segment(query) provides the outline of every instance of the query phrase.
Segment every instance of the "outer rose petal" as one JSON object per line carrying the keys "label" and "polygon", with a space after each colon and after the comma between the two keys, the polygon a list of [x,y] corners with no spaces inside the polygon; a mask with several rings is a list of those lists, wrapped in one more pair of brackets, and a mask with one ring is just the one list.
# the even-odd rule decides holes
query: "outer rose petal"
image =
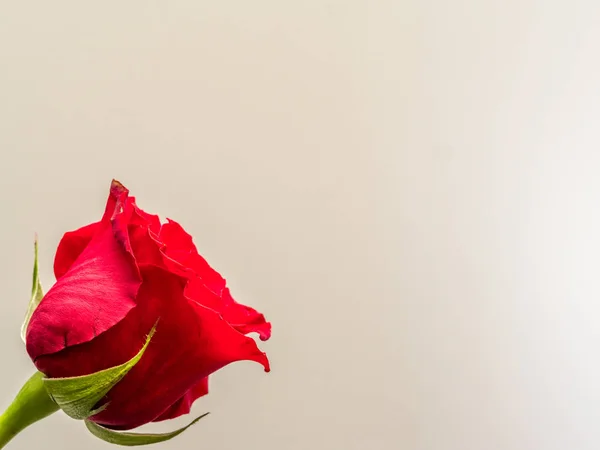
{"label": "outer rose petal", "polygon": [[[235,329],[244,334],[255,332],[259,334],[261,340],[267,340],[271,333],[271,324],[267,322],[262,314],[250,307],[237,303],[232,297],[224,279],[210,266],[206,260],[199,255],[191,237],[177,222],[170,220],[163,225],[159,237],[166,246],[165,254],[179,263],[182,267],[190,268],[194,275],[187,273],[190,280],[186,293],[193,300],[220,313],[224,319]],[[206,287],[218,296],[207,296],[204,292]]]}
{"label": "outer rose petal", "polygon": [[159,318],[157,331],[143,357],[127,376],[110,391],[107,397],[108,407],[91,419],[112,428],[130,429],[154,420],[166,411],[204,378],[228,364],[240,360],[251,360],[259,362],[268,370],[269,364],[265,354],[258,349],[253,339],[244,336],[232,328],[213,311],[195,304],[184,296],[185,279],[154,266],[144,266],[141,271],[144,281],[138,293],[137,304],[123,320],[88,343],[68,348],[56,354],[39,358],[36,363],[39,370],[51,377],[75,376],[98,371],[124,362],[133,356],[141,347],[147,333]]}
{"label": "outer rose petal", "polygon": [[184,267],[191,269],[195,274],[203,280],[204,284],[214,292],[219,295],[225,287],[226,281],[218,272],[213,269],[203,257],[199,255],[191,236],[175,221],[168,219],[167,223],[163,225],[160,231],[159,238],[165,245],[165,254],[179,263]]}
{"label": "outer rose petal", "polygon": [[220,311],[226,321],[234,328],[241,333],[246,334],[254,332],[258,333],[261,340],[265,341],[269,339],[271,335],[271,324],[266,321],[263,314],[248,306],[237,303],[231,296],[228,288],[225,288],[222,295],[222,306]]}
{"label": "outer rose petal", "polygon": [[[157,236],[152,230],[151,224],[147,219],[148,214],[145,213],[132,203],[133,211],[128,226],[128,232],[130,239],[132,250],[138,266],[151,265],[162,267],[166,267],[164,254],[160,251],[164,244],[158,241]],[[175,274],[184,273],[186,272],[182,269],[174,272]]]}
{"label": "outer rose petal", "polygon": [[255,332],[259,334],[261,340],[268,340],[271,334],[271,324],[266,321],[264,315],[250,307],[237,303],[231,296],[229,289],[225,287],[220,298],[211,294],[199,279],[191,281],[188,285],[186,291],[186,295],[192,300],[221,314],[224,320],[230,324],[236,330],[243,334]]}
{"label": "outer rose petal", "polygon": [[122,320],[135,305],[136,293],[141,282],[134,263],[119,243],[114,239],[110,224],[106,224],[102,228],[69,269],[46,294],[38,307],[34,312],[28,327],[26,340],[28,353],[34,361],[41,356],[57,352],[67,347],[90,341]]}
{"label": "outer rose petal", "polygon": [[54,261],[54,271],[56,279],[61,278],[69,269],[75,261],[91,241],[94,235],[99,230],[100,222],[96,222],[83,227],[77,230],[65,233],[58,246]]}
{"label": "outer rose petal", "polygon": [[162,225],[159,236],[162,242],[170,246],[174,250],[190,251],[193,250],[197,252],[197,250],[193,242],[193,238],[185,231],[181,225],[171,219],[167,219],[167,223]]}
{"label": "outer rose petal", "polygon": [[154,419],[155,422],[172,419],[189,413],[192,405],[196,399],[208,394],[208,377],[206,377],[185,393],[183,397],[181,398],[166,411],[161,414],[158,418]]}
{"label": "outer rose petal", "polygon": [[135,197],[129,197],[128,201],[134,209],[134,213],[136,218],[136,223],[140,224],[142,223],[147,226],[150,231],[155,235],[158,236],[161,228],[160,218],[156,215],[150,214],[144,211],[137,206],[135,202]]}

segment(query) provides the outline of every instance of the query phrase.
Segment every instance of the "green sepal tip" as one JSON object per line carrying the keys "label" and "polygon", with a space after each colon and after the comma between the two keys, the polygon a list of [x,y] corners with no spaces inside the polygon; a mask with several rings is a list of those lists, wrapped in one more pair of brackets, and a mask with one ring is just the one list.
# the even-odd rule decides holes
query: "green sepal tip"
{"label": "green sepal tip", "polygon": [[27,328],[30,320],[35,310],[43,298],[43,292],[39,277],[38,258],[38,245],[37,234],[34,241],[34,256],[33,277],[31,297],[30,300],[25,318],[21,328],[21,338],[25,343]]}
{"label": "green sepal tip", "polygon": [[109,429],[88,420],[85,421],[86,426],[93,435],[109,443],[124,446],[136,446],[147,445],[167,441],[177,436],[182,433],[201,419],[207,416],[210,413],[205,413],[195,419],[187,425],[179,429],[172,432],[155,434],[147,433],[143,433],[121,432]]}

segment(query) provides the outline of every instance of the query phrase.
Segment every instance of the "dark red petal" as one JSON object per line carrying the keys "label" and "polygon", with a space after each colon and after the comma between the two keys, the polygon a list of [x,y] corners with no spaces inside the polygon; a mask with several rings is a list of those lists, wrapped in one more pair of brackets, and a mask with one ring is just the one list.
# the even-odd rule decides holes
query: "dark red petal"
{"label": "dark red petal", "polygon": [[172,405],[163,413],[153,421],[156,422],[172,419],[189,413],[194,402],[201,397],[208,394],[208,377],[206,377],[185,393],[184,396]]}
{"label": "dark red petal", "polygon": [[[156,419],[203,379],[231,362],[242,360],[252,360],[260,363],[269,371],[267,356],[258,349],[254,340],[239,333],[226,323],[215,311],[198,305],[183,295],[186,280],[163,269],[152,266],[143,266],[141,270],[144,281],[139,291],[136,305],[124,319],[106,332],[86,344],[69,348],[59,353],[38,359],[36,364],[39,370],[51,377],[75,376],[94,372],[125,362],[140,349],[147,333],[159,318],[158,327],[150,345],[141,360],[121,382],[113,388],[107,397],[108,407],[92,419],[97,422],[114,428],[131,429]],[[207,290],[205,295],[215,295]]]}
{"label": "dark red petal", "polygon": [[99,227],[100,222],[96,222],[83,227],[77,230],[65,233],[58,246],[54,261],[54,271],[56,279],[60,278],[64,275],[90,242]]}
{"label": "dark red petal", "polygon": [[122,247],[114,238],[110,223],[102,225],[93,239],[68,270],[47,293],[33,315],[29,324],[26,339],[28,353],[34,361],[41,356],[57,352],[67,347],[90,341],[122,320],[135,305],[135,300],[140,281],[135,263]]}

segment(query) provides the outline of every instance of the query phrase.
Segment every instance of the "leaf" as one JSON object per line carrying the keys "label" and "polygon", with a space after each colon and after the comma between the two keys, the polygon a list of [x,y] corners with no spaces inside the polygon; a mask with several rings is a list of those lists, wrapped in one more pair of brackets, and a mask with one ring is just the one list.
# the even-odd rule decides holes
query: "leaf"
{"label": "leaf", "polygon": [[98,409],[94,409],[95,405],[138,363],[147,348],[157,327],[156,323],[150,332],[142,349],[131,359],[123,364],[91,374],[77,377],[61,378],[44,378],[44,384],[49,394],[65,413],[75,419],[85,419],[98,413],[108,405],[104,405]]}
{"label": "leaf", "polygon": [[142,433],[120,432],[109,429],[88,420],[85,421],[86,426],[92,434],[108,443],[125,446],[134,446],[147,445],[167,441],[177,436],[182,433],[201,419],[207,416],[210,413],[205,413],[192,421],[191,423],[175,431],[168,433],[156,434]]}
{"label": "leaf", "polygon": [[27,329],[30,320],[35,310],[43,298],[43,292],[39,278],[38,261],[38,246],[37,235],[34,241],[34,257],[33,278],[31,298],[25,318],[21,328],[21,337],[24,343],[25,342]]}

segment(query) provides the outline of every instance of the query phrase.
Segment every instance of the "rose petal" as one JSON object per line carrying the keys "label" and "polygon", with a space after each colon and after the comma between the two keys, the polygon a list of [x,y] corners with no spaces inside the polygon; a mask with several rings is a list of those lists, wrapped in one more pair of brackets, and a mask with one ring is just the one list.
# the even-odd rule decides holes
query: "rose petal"
{"label": "rose petal", "polygon": [[54,271],[56,279],[60,279],[68,270],[90,242],[96,232],[99,228],[101,222],[96,222],[83,227],[77,230],[65,233],[58,246],[54,261]]}
{"label": "rose petal", "polygon": [[172,419],[189,413],[194,402],[201,397],[208,394],[208,377],[206,377],[185,393],[183,397],[176,402],[157,418],[152,421],[156,422]]}
{"label": "rose petal", "polygon": [[226,283],[223,277],[217,271],[213,269],[203,257],[199,255],[191,236],[176,222],[169,218],[167,223],[162,225],[159,236],[160,241],[165,244],[165,254],[185,267],[191,269],[195,274],[203,280],[205,285],[207,286],[217,294],[220,294]]}
{"label": "rose petal", "polygon": [[202,357],[203,361],[198,361],[206,370],[211,367],[215,368],[206,372],[205,376],[233,362],[244,360],[257,362],[264,367],[265,372],[270,372],[270,365],[267,357],[265,353],[259,350],[254,340],[240,333],[228,324],[221,316],[213,310],[191,301],[194,306],[199,322],[199,330],[210,330],[212,332],[201,335],[202,351]]}
{"label": "rose petal", "polygon": [[258,333],[261,340],[265,341],[271,336],[271,324],[265,320],[264,315],[250,307],[236,302],[232,297],[228,288],[224,288],[220,297],[218,297],[207,291],[201,280],[197,279],[191,281],[186,288],[186,295],[194,301],[219,313],[223,318],[231,326],[242,334],[246,334],[254,332]]}
{"label": "rose petal", "polygon": [[134,209],[134,217],[132,220],[132,222],[138,225],[144,224],[154,234],[158,237],[161,227],[159,216],[147,213],[138,207],[135,202],[135,197],[129,197],[128,200]]}
{"label": "rose petal", "polygon": [[167,223],[163,224],[160,230],[159,236],[162,241],[174,250],[193,251],[197,251],[192,237],[185,231],[181,225],[171,219],[167,218]]}

